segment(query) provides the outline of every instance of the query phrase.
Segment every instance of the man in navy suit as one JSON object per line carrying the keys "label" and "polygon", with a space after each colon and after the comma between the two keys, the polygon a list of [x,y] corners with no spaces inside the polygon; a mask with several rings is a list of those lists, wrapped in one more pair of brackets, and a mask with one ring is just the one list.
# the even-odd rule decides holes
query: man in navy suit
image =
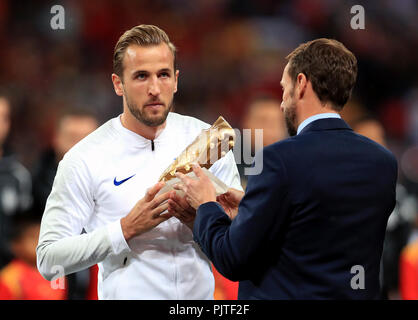
{"label": "man in navy suit", "polygon": [[263,169],[259,175],[250,176],[245,194],[233,189],[216,198],[213,186],[197,165],[193,170],[200,179],[194,180],[178,173],[183,183],[176,187],[186,192],[186,197],[180,201],[169,200],[169,210],[179,218],[187,222],[193,220],[179,213],[187,204],[197,209],[193,230],[195,240],[210,259],[220,273],[231,280],[239,281],[239,299],[379,299],[379,268],[387,220],[395,205],[395,189],[397,177],[397,163],[391,152],[365,137],[355,133],[341,118],[339,113],[349,98],[357,76],[357,62],[355,56],[338,41],[327,39],[319,39],[299,45],[288,57],[281,82],[284,91],[282,105],[290,138],[265,147],[262,152],[256,155],[255,161],[262,161]]}

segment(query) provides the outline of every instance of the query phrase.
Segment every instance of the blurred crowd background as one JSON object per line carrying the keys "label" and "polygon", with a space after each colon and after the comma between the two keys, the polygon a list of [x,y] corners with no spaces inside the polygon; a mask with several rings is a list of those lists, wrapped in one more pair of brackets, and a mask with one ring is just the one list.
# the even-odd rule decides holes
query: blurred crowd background
{"label": "blurred crowd background", "polygon": [[[418,1],[412,0],[351,1],[319,0],[156,0],[22,1],[0,0],[0,227],[5,256],[0,273],[0,298],[25,298],[10,278],[10,263],[17,260],[25,249],[19,244],[25,232],[37,232],[30,229],[42,216],[44,202],[50,190],[58,161],[66,150],[96,127],[122,112],[122,100],[114,94],[111,81],[113,48],[120,35],[126,30],[138,24],[154,24],[166,31],[178,49],[179,90],[175,97],[175,111],[213,123],[220,114],[235,128],[264,128],[264,143],[268,144],[286,137],[280,106],[281,98],[280,81],[285,64],[285,56],[302,42],[321,37],[334,38],[344,43],[357,57],[359,68],[358,80],[352,96],[342,115],[355,131],[370,137],[390,149],[398,159],[399,169],[398,203],[389,220],[382,263],[382,297],[390,299],[418,299],[418,204]],[[39,298],[94,298],[93,269],[72,278],[67,276],[66,292],[58,296],[56,292]],[[65,30],[51,29],[51,6],[61,4],[65,10]],[[352,6],[358,4],[365,8],[365,29],[353,30],[350,26]],[[218,277],[216,298],[234,299],[236,286]],[[11,269],[27,272],[34,280],[37,276],[36,271],[18,265]],[[22,223],[20,211],[30,211],[34,220]],[[14,286],[16,295],[10,295],[10,286]],[[4,129],[10,119],[10,130]]]}

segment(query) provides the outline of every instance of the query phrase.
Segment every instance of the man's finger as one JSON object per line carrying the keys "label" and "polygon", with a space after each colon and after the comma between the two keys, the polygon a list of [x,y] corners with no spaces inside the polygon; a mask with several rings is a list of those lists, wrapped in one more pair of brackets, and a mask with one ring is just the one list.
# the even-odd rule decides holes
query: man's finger
{"label": "man's finger", "polygon": [[157,221],[157,225],[171,218],[172,216],[173,218],[173,215],[169,213],[163,213],[165,214],[161,214],[157,216],[154,220],[156,223]]}
{"label": "man's finger", "polygon": [[224,195],[226,199],[230,199],[230,201],[236,202],[240,202],[242,199],[245,193],[244,192],[233,188],[229,188],[227,192]]}
{"label": "man's finger", "polygon": [[225,208],[227,205],[228,207],[228,202],[223,198],[219,197],[221,198],[217,198],[216,200],[221,206]]}
{"label": "man's finger", "polygon": [[144,198],[146,199],[144,200],[148,202],[151,201],[153,198],[154,200],[155,195],[160,191],[165,184],[166,183],[162,181],[160,182],[159,182],[147,190],[147,191]]}
{"label": "man's finger", "polygon": [[[180,198],[177,193],[178,192],[172,192],[174,193],[170,194],[170,199],[176,201],[177,201],[178,198]],[[175,183],[177,184],[173,185],[173,189],[177,190],[181,190],[180,183]]]}
{"label": "man's finger", "polygon": [[177,204],[174,201],[170,200],[169,199],[169,203],[168,212],[178,219],[179,220],[183,222],[183,221],[188,218],[184,215],[184,210]]}
{"label": "man's finger", "polygon": [[201,179],[206,176],[201,167],[197,164],[193,164],[192,167],[193,171],[198,178]]}
{"label": "man's finger", "polygon": [[168,202],[169,208],[169,210],[172,210],[176,212],[176,213],[180,213],[184,210],[177,202],[170,199]]}
{"label": "man's finger", "polygon": [[169,203],[165,203],[155,208],[151,211],[153,219],[154,218],[159,217],[161,213],[167,210],[169,205],[167,204]]}
{"label": "man's finger", "polygon": [[168,213],[175,217],[181,221],[185,218],[174,208],[175,207],[169,205],[168,209]]}
{"label": "man's finger", "polygon": [[162,194],[155,198],[151,201],[151,208],[155,208],[157,207],[165,201],[169,199],[170,197],[170,191],[167,192]]}
{"label": "man's finger", "polygon": [[160,214],[157,219],[159,219],[162,218],[160,219],[166,220],[172,217],[173,217],[173,215],[167,212],[167,213]]}
{"label": "man's finger", "polygon": [[179,190],[185,192],[186,192],[186,187],[182,184],[176,184],[172,187],[176,190]]}
{"label": "man's finger", "polygon": [[191,179],[187,176],[180,172],[176,172],[175,174],[183,183],[184,184],[191,183],[189,182],[193,179]]}
{"label": "man's finger", "polygon": [[189,213],[185,211],[171,200],[168,201],[170,201],[169,205],[168,212],[178,219],[183,222],[189,222],[193,220],[195,215],[194,213],[192,214]]}
{"label": "man's finger", "polygon": [[185,198],[178,196],[177,193],[173,193],[170,197],[171,201],[172,200],[183,209],[183,210],[188,212],[194,214],[194,210],[193,210],[185,199]]}

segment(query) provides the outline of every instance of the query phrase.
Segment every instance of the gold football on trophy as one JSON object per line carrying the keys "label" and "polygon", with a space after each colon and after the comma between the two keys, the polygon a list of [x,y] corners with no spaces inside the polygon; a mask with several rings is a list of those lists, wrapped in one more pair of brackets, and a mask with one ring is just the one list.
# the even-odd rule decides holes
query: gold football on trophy
{"label": "gold football on trophy", "polygon": [[192,164],[196,163],[208,169],[218,160],[224,156],[227,152],[233,148],[235,141],[235,133],[233,129],[225,119],[221,115],[210,128],[203,130],[195,139],[175,160],[162,174],[159,179],[159,181],[167,181],[176,177],[175,172],[179,172],[186,174],[192,171]]}

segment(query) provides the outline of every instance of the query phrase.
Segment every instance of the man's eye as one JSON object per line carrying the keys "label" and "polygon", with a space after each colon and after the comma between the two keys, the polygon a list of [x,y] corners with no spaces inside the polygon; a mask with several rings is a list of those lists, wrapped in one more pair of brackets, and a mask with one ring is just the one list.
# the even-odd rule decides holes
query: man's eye
{"label": "man's eye", "polygon": [[138,74],[136,77],[136,78],[141,79],[145,79],[146,78],[146,74]]}
{"label": "man's eye", "polygon": [[162,77],[169,77],[170,76],[169,73],[165,72],[164,72],[159,75]]}

